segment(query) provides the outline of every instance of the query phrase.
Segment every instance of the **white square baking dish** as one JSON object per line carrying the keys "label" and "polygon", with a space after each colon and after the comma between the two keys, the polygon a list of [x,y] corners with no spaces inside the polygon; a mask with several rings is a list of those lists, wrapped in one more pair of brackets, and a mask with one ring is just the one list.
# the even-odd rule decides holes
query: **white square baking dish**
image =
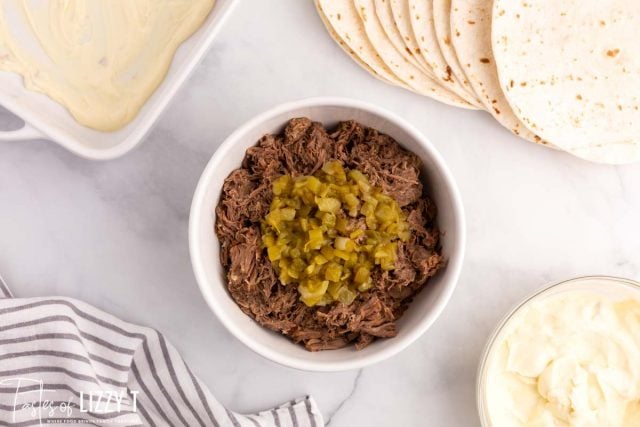
{"label": "white square baking dish", "polygon": [[182,44],[177,51],[167,75],[161,84],[147,101],[136,118],[125,127],[115,132],[102,132],[91,129],[78,123],[65,108],[45,95],[26,90],[19,75],[7,72],[0,72],[0,105],[25,121],[25,126],[18,130],[6,132],[0,130],[0,141],[6,141],[32,139],[47,139],[58,143],[75,154],[89,159],[104,160],[116,158],[125,154],[139,144],[152,127],[182,84],[190,74],[208,49],[238,0],[217,0],[212,11],[200,29]]}

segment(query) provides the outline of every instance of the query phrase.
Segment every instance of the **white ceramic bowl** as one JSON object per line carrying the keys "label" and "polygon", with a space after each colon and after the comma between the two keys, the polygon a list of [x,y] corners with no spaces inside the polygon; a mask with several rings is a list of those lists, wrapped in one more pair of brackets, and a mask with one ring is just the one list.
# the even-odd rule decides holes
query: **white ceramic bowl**
{"label": "white ceramic bowl", "polygon": [[565,292],[592,292],[616,299],[621,298],[631,298],[640,299],[640,283],[627,279],[605,276],[586,276],[544,286],[544,287],[526,298],[508,313],[498,325],[490,337],[481,358],[478,370],[476,389],[477,405],[482,427],[493,427],[490,416],[488,398],[486,390],[490,379],[488,375],[495,349],[495,344],[502,341],[508,331],[512,320],[518,317],[521,312],[535,302]]}
{"label": "white ceramic bowl", "polygon": [[[336,98],[314,98],[278,106],[254,118],[234,132],[218,149],[206,167],[195,192],[190,215],[189,234],[190,252],[195,275],[205,299],[218,318],[231,333],[255,352],[282,365],[305,370],[320,371],[336,371],[361,368],[395,355],[419,338],[434,322],[446,305],[455,287],[462,264],[465,247],[465,223],[462,203],[455,183],[443,160],[428,140],[412,126],[391,112],[360,101]],[[232,171],[240,166],[246,149],[254,145],[264,134],[281,132],[289,119],[305,116],[330,127],[344,120],[352,119],[390,135],[406,148],[419,156],[424,163],[423,180],[439,211],[437,222],[442,234],[443,253],[448,262],[441,272],[435,276],[415,299],[398,323],[398,335],[391,339],[378,340],[361,351],[355,351],[352,347],[322,352],[310,352],[281,335],[261,326],[241,311],[227,291],[225,273],[219,259],[219,243],[214,231],[215,209],[220,197],[223,181]]]}

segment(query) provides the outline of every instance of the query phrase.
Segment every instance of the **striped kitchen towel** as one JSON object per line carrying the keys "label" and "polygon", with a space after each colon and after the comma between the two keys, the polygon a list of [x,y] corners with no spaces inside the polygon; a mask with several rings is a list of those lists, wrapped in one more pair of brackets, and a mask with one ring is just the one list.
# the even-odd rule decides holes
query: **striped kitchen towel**
{"label": "striped kitchen towel", "polygon": [[171,344],[155,330],[126,323],[85,303],[67,298],[39,298],[21,299],[13,298],[9,289],[0,276],[0,426],[32,426],[66,424],[76,425],[175,426],[321,427],[324,420],[311,397],[290,402],[277,408],[251,415],[237,414],[223,407],[194,375]]}

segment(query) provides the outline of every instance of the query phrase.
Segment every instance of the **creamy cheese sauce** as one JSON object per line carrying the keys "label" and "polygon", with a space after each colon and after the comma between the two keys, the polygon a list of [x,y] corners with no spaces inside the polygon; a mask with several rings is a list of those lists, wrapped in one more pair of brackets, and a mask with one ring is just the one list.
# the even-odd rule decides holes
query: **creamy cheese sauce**
{"label": "creamy cheese sauce", "polygon": [[640,426],[640,300],[615,300],[595,293],[572,291],[544,298],[531,304],[510,321],[501,340],[495,343],[494,351],[490,357],[486,392],[491,425],[495,427],[527,426],[546,427],[615,427]]}
{"label": "creamy cheese sauce", "polygon": [[21,75],[27,88],[47,95],[67,108],[77,121],[86,126],[103,131],[113,131],[123,127],[132,120],[165,77],[177,48],[200,27],[212,9],[215,0],[3,0],[0,4],[0,70],[14,72]]}

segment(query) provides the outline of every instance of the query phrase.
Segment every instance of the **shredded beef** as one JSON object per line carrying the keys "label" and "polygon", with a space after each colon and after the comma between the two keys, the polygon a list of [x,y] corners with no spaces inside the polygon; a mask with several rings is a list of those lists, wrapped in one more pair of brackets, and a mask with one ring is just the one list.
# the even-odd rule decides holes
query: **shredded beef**
{"label": "shredded beef", "polygon": [[[412,299],[443,264],[439,243],[439,232],[434,223],[437,208],[424,191],[420,178],[421,162],[417,156],[403,149],[390,137],[353,121],[341,122],[331,134],[320,124],[304,118],[290,120],[282,135],[266,135],[247,151],[241,168],[231,173],[224,183],[221,199],[216,209],[215,230],[221,244],[221,261],[227,273],[228,288],[231,295],[242,310],[262,325],[288,336],[311,351],[334,349],[352,345],[360,350],[376,339],[393,337],[397,334],[396,323]],[[313,174],[329,160],[338,160],[347,168],[360,170],[385,193],[395,198],[407,217],[413,235],[408,241],[399,243],[396,266],[392,271],[373,270],[372,275],[374,285],[370,291],[360,294],[352,304],[335,303],[328,306],[308,307],[300,301],[296,286],[281,284],[261,245],[260,222],[268,212],[272,197],[272,182],[284,173],[296,176]],[[367,227],[361,219],[354,219],[350,225],[353,229]]]}

